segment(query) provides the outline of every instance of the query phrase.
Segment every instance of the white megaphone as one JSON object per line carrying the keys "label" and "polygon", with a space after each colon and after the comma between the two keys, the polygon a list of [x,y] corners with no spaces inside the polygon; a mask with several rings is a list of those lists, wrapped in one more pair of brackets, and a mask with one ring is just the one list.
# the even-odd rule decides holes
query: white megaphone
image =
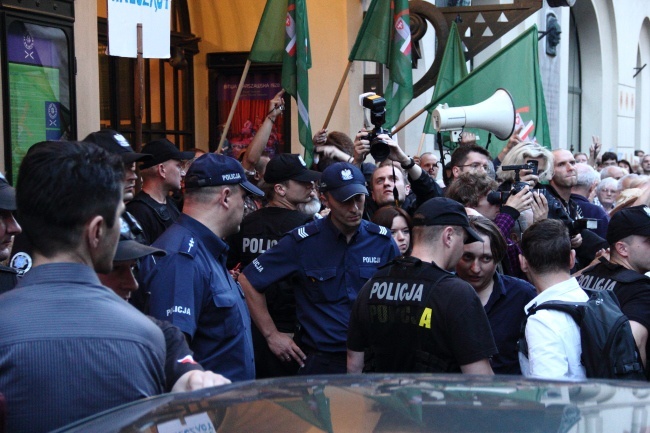
{"label": "white megaphone", "polygon": [[512,97],[508,91],[500,87],[491,97],[482,102],[471,106],[459,107],[450,107],[446,104],[439,105],[433,112],[433,126],[435,130],[439,132],[446,131],[457,131],[467,128],[473,128],[485,130],[493,134],[500,140],[505,140],[509,138],[514,131],[516,118],[516,113],[514,103]]}

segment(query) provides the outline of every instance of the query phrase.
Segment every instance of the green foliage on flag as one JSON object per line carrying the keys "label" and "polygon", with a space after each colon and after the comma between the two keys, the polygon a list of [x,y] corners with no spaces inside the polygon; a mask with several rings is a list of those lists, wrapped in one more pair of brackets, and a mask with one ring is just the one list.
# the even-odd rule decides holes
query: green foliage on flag
{"label": "green foliage on flag", "polygon": [[445,48],[432,98],[432,103],[436,103],[428,111],[428,113],[423,132],[427,134],[435,134],[436,132],[432,123],[432,113],[437,105],[436,101],[439,101],[439,96],[451,88],[468,75],[464,53],[461,40],[458,31],[457,25],[453,21]]}
{"label": "green foliage on flag", "polygon": [[267,0],[267,2],[250,52],[249,59],[252,62],[267,63],[278,63],[282,62],[285,43],[285,21],[287,10],[287,0]]}
{"label": "green foliage on flag", "polygon": [[[488,98],[499,88],[503,88],[509,91],[513,98],[516,108],[525,124],[532,120],[534,124],[534,130],[528,138],[536,137],[537,141],[544,146],[551,149],[551,144],[544,95],[538,61],[538,34],[537,27],[533,26],[474,70],[462,80],[430,102],[425,108],[433,111],[438,104],[445,103],[452,107],[472,105],[480,102]],[[489,150],[492,155],[497,155],[506,143],[493,137]],[[481,143],[487,143],[487,131],[466,130],[477,133],[481,136]]]}
{"label": "green foliage on flag", "polygon": [[305,0],[288,0],[285,27],[286,31],[282,73],[282,86],[286,92],[295,98],[298,110],[298,121],[299,139],[305,150],[305,160],[308,166],[312,165],[313,157],[313,148],[312,135],[309,114],[308,92],[309,88],[308,79],[308,70],[311,66],[311,57],[307,16]]}
{"label": "green foliage on flag", "polygon": [[384,64],[389,68],[389,81],[383,94],[387,102],[385,127],[389,129],[397,123],[400,114],[412,99],[413,95],[410,22],[408,0],[373,0],[367,12],[354,45],[349,56],[349,61],[359,60],[372,61]]}

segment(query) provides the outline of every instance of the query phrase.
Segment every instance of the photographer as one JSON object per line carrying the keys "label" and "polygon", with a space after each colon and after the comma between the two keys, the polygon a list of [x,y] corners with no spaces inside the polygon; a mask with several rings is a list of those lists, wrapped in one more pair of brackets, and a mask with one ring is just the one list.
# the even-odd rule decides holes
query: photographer
{"label": "photographer", "polygon": [[577,183],[577,172],[575,159],[570,151],[562,149],[553,150],[554,166],[554,173],[546,189],[557,201],[558,205],[549,206],[549,218],[562,220],[568,226],[571,237],[571,247],[576,250],[577,260],[576,269],[586,266],[593,260],[597,251],[608,246],[606,241],[588,229],[581,226],[578,221],[583,219],[583,215],[575,200],[571,198],[571,190]]}
{"label": "photographer", "polygon": [[[382,206],[396,203],[411,215],[418,206],[430,198],[443,196],[442,190],[432,177],[414,162],[413,158],[405,154],[397,143],[387,134],[379,134],[376,138],[386,144],[389,150],[387,159],[399,163],[408,177],[404,180],[401,170],[389,163],[379,167],[372,176],[370,187],[372,199],[367,200],[364,218],[371,219],[375,210]],[[370,140],[366,139],[370,132],[364,129],[357,134],[354,146],[355,150],[354,162],[357,166],[359,161],[363,161],[371,149]],[[411,196],[408,193],[405,180],[409,181]],[[394,193],[387,196],[384,192],[388,189]]]}

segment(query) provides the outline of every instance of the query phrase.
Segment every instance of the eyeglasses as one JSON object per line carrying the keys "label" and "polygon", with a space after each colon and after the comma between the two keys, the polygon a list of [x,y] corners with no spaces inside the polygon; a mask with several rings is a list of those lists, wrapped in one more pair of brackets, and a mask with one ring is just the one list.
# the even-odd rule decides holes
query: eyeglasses
{"label": "eyeglasses", "polygon": [[485,164],[477,163],[473,163],[471,164],[460,165],[457,167],[469,167],[474,170],[482,169],[487,172],[489,169],[489,165]]}

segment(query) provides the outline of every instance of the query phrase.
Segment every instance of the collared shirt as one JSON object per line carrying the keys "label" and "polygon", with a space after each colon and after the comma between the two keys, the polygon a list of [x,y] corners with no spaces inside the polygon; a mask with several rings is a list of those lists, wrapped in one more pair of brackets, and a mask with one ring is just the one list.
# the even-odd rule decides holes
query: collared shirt
{"label": "collared shirt", "polygon": [[495,273],[493,278],[494,282],[493,289],[485,308],[499,353],[490,360],[495,374],[521,374],[519,363],[517,342],[519,338],[521,325],[525,317],[524,306],[536,296],[535,288],[529,283],[520,279]]}
{"label": "collared shirt", "polygon": [[227,245],[204,225],[184,213],[152,246],[167,250],[168,254],[161,258],[150,257],[143,261],[141,273],[145,287],[151,292],[151,315],[161,320],[170,321],[191,338],[190,347],[195,352],[195,357],[205,368],[219,373],[234,381],[255,379],[254,359],[250,326],[250,317],[241,287],[230,275],[226,267]]}
{"label": "collared shirt", "polygon": [[[520,361],[521,369],[524,376],[552,379],[586,379],[585,368],[581,365],[580,357],[582,352],[581,345],[580,329],[571,316],[563,312],[551,310],[539,310],[528,318],[525,334],[528,347],[528,358],[520,354]],[[554,300],[584,302],[588,301],[588,296],[581,288],[575,278],[571,278],[545,290],[526,305],[524,309],[527,313],[534,304],[539,305],[547,301]]]}
{"label": "collared shirt", "polygon": [[348,244],[346,237],[331,223],[330,216],[294,230],[280,240],[278,244],[260,256],[244,269],[244,274],[256,290],[263,292],[273,283],[291,276],[297,278],[296,291],[297,319],[303,330],[301,342],[312,349],[327,352],[346,352],[347,327],[352,306],[360,289],[378,268],[400,254],[389,230],[364,220]]}
{"label": "collared shirt", "polygon": [[146,317],[101,284],[93,269],[83,264],[71,263],[54,263],[36,266],[20,280],[16,288],[0,296],[0,389],[6,398],[8,419],[7,431],[45,432],[108,409],[161,393],[164,389],[165,344],[162,332]]}

